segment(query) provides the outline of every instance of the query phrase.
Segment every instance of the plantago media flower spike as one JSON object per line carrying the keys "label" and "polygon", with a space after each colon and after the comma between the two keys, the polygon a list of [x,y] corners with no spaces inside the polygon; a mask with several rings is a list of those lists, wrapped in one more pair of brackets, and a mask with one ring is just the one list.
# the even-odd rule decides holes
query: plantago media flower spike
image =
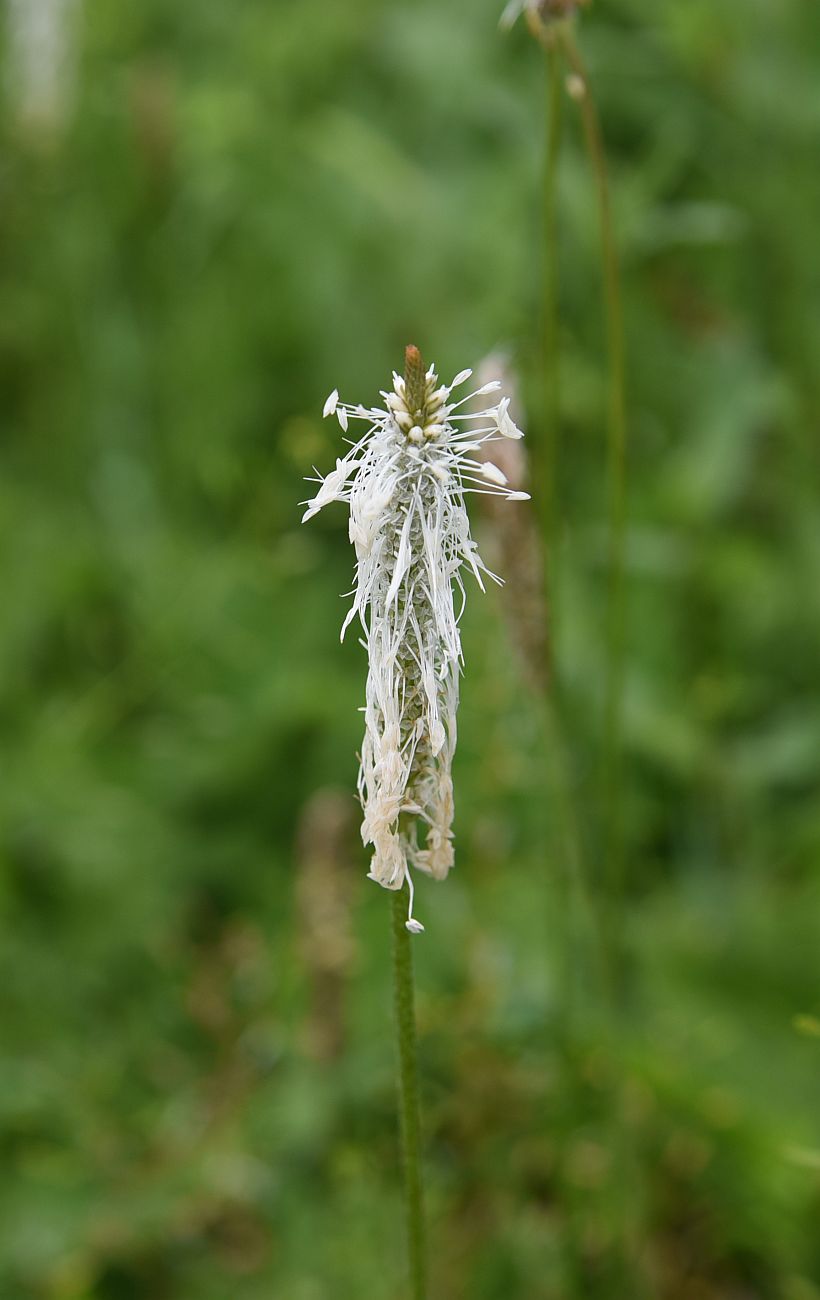
{"label": "plantago media flower spike", "polygon": [[478,455],[490,441],[523,437],[508,412],[509,399],[476,410],[475,400],[501,388],[496,380],[455,401],[452,395],[473,373],[465,369],[448,385],[440,385],[434,367],[425,370],[418,347],[406,348],[404,376],[394,372],[392,389],[382,393],[383,407],[342,404],[335,389],[325,402],[324,416],[335,415],[345,432],[351,421],[362,421],[367,429],[320,482],[318,492],[306,503],[305,522],[332,500],[349,505],[349,536],[357,554],[354,602],[343,623],[342,637],[354,617],[360,620],[368,656],[364,735],[358,784],[363,811],[362,840],[374,847],[369,877],[387,889],[400,890],[407,880],[410,899],[407,929],[416,934],[424,928],[413,916],[412,868],[443,880],[453,864],[452,826],[453,812],[452,760],[456,744],[456,717],[462,656],[459,623],[466,596],[461,570],[469,569],[483,590],[483,574],[500,582],[485,566],[472,539],[464,499],[468,491],[526,500],[529,494],[509,489],[501,469]]}

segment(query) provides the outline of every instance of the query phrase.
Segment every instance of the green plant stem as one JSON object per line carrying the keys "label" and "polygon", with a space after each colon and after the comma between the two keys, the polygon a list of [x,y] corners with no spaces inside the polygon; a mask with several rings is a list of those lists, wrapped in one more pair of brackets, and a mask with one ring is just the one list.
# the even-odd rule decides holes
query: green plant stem
{"label": "green plant stem", "polygon": [[[545,23],[533,9],[527,14],[529,29],[545,51],[548,80],[547,121],[544,175],[544,263],[543,290],[544,352],[543,396],[545,413],[542,471],[545,592],[551,632],[550,695],[547,701],[549,727],[556,752],[553,776],[553,793],[559,796],[565,845],[566,881],[572,882],[576,916],[585,916],[585,930],[597,939],[601,981],[610,1000],[615,996],[615,961],[610,940],[611,927],[602,906],[593,906],[574,809],[568,745],[564,736],[561,684],[556,640],[557,614],[556,585],[558,519],[556,487],[560,414],[560,338],[558,292],[557,180],[561,141],[565,60],[578,77],[582,70],[568,18]],[[599,192],[605,200],[600,211],[606,249],[607,320],[616,343],[610,349],[612,373],[608,446],[608,468],[611,491],[609,635],[610,653],[604,750],[607,788],[605,816],[610,880],[614,896],[617,876],[614,866],[620,834],[613,827],[619,801],[615,776],[618,749],[620,672],[612,669],[612,651],[620,652],[619,615],[621,558],[623,507],[623,479],[624,455],[614,449],[624,446],[623,351],[617,264],[609,203],[603,144],[593,105],[587,144],[594,138]],[[567,954],[567,969],[575,968],[572,953]],[[568,946],[574,950],[575,939],[567,935]]]}
{"label": "green plant stem", "polygon": [[[579,104],[585,144],[595,182],[600,225],[609,375],[607,438],[608,522],[607,671],[602,766],[608,897],[593,905],[583,866],[580,832],[575,817],[567,751],[561,723],[560,673],[554,671],[552,697],[547,703],[551,748],[550,781],[569,888],[563,899],[567,920],[562,966],[562,991],[566,1019],[564,1050],[572,1070],[573,1041],[569,1020],[583,950],[594,952],[604,1005],[615,1027],[621,976],[620,903],[623,885],[620,746],[623,643],[623,566],[626,472],[625,363],[619,270],[602,131],[586,70],[575,42],[571,19],[545,23],[531,10],[530,28],[545,50],[549,83],[549,118],[546,151],[544,215],[545,261],[544,284],[544,375],[546,498],[544,512],[546,549],[551,562],[556,534],[554,480],[557,461],[559,403],[556,181],[564,65],[573,73],[569,91]],[[629,1215],[619,1208],[616,1216],[620,1255],[613,1294],[645,1296],[638,1249]],[[626,1181],[633,1165],[618,1116],[620,1084],[606,1123],[619,1177]],[[568,1227],[571,1260],[580,1259],[579,1228],[570,1212]],[[556,605],[553,584],[551,605]]]}
{"label": "green plant stem", "polygon": [[563,93],[560,56],[553,42],[544,46],[547,69],[547,127],[543,193],[543,322],[544,344],[543,367],[544,434],[541,490],[543,505],[543,522],[549,583],[548,606],[551,625],[554,615],[555,597],[554,593],[557,546],[557,476],[560,406],[560,366],[558,291],[557,221],[557,184],[562,128]]}
{"label": "green plant stem", "polygon": [[399,1098],[405,1189],[406,1219],[409,1273],[413,1300],[426,1300],[427,1292],[424,1218],[420,1147],[420,1122],[416,1043],[412,941],[405,925],[407,914],[406,890],[393,892],[392,906],[394,999],[399,1077]]}
{"label": "green plant stem", "polygon": [[585,143],[595,182],[599,212],[609,368],[609,389],[607,431],[609,543],[607,630],[607,674],[603,749],[604,809],[610,904],[616,909],[623,889],[623,845],[621,791],[621,726],[623,675],[624,538],[626,495],[626,421],[624,333],[619,268],[602,131],[586,68],[574,37],[571,22],[557,25],[557,36],[575,80],[575,97],[579,105]]}

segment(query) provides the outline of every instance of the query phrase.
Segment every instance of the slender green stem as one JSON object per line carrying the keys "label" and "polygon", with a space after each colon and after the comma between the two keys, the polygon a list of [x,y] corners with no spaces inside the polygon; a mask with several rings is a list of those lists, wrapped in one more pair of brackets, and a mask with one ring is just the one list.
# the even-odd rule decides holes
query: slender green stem
{"label": "slender green stem", "polygon": [[569,22],[557,26],[558,37],[573,75],[572,92],[579,105],[586,147],[595,181],[599,211],[609,369],[609,390],[607,432],[608,459],[609,567],[607,626],[608,651],[603,752],[605,828],[611,903],[616,904],[622,890],[623,858],[621,798],[621,723],[623,676],[624,596],[624,538],[626,503],[626,435],[625,354],[619,266],[602,130],[587,72]]}
{"label": "slender green stem", "polygon": [[[556,489],[560,411],[560,340],[558,295],[557,180],[561,138],[565,59],[578,81],[583,70],[572,34],[572,19],[564,18],[545,22],[534,9],[526,13],[530,30],[545,52],[549,85],[544,181],[544,276],[543,280],[545,437],[541,487],[544,495],[545,596],[549,613],[552,645],[550,727],[565,756],[562,802],[569,813],[568,830],[573,816],[568,746],[563,738],[561,685],[556,633],[557,624],[556,571],[558,531]],[[597,164],[595,170],[599,188],[604,256],[611,376],[608,467],[610,490],[610,579],[608,619],[609,653],[603,766],[606,785],[605,819],[611,896],[618,892],[620,850],[619,805],[617,774],[620,702],[620,622],[625,438],[623,364],[623,349],[617,260],[610,211],[603,143],[593,102],[585,95],[593,118],[585,117],[587,143]],[[611,930],[601,906],[594,909],[584,867],[577,821],[566,842],[573,845],[566,858],[574,864],[565,877],[574,882],[577,898],[598,939],[602,978],[609,996],[614,996],[615,968]]]}
{"label": "slender green stem", "polygon": [[557,193],[558,171],[562,139],[564,94],[563,63],[560,47],[552,35],[553,29],[538,22],[534,28],[545,53],[547,76],[547,112],[543,194],[543,368],[544,440],[542,474],[545,592],[550,632],[549,692],[545,699],[549,763],[549,779],[556,820],[556,842],[560,844],[562,905],[565,914],[562,997],[565,1019],[569,1023],[574,987],[578,973],[576,959],[582,918],[590,934],[595,928],[582,859],[580,835],[572,795],[571,765],[562,717],[562,684],[557,643],[559,518],[557,482],[560,439],[560,334]]}
{"label": "slender green stem", "polygon": [[543,373],[544,433],[541,490],[545,539],[549,574],[548,606],[551,623],[554,615],[555,597],[554,592],[557,543],[557,476],[560,406],[560,364],[558,290],[557,223],[557,182],[562,130],[563,93],[560,54],[553,42],[545,46],[548,82],[547,103],[547,130],[543,193],[543,326],[544,340]]}
{"label": "slender green stem", "polygon": [[404,889],[393,894],[392,909],[394,992],[399,1074],[399,1096],[404,1172],[409,1273],[413,1300],[426,1300],[427,1292],[424,1218],[420,1147],[420,1122],[418,1076],[417,1072],[412,941],[405,924],[407,914],[406,893]]}
{"label": "slender green stem", "polygon": [[[621,991],[622,937],[619,924],[623,879],[622,770],[621,745],[624,643],[624,543],[626,508],[626,440],[625,350],[619,264],[603,134],[585,63],[575,40],[572,22],[557,24],[556,33],[571,72],[570,92],[579,105],[584,138],[596,187],[599,217],[609,371],[607,432],[609,547],[607,620],[607,674],[603,748],[605,840],[607,853],[609,918],[603,925],[607,935],[604,952],[608,969],[608,994],[616,999]],[[619,1263],[620,1293],[643,1297],[646,1291],[634,1221],[621,1200],[616,1201],[616,1218],[623,1256]],[[627,1181],[632,1173],[634,1158],[622,1126],[614,1114],[610,1116],[611,1139],[620,1176]]]}
{"label": "slender green stem", "polygon": [[[571,71],[568,92],[579,103],[585,143],[595,181],[600,224],[609,373],[607,455],[609,546],[607,617],[607,678],[603,745],[604,823],[609,898],[598,903],[590,893],[584,868],[580,830],[575,813],[568,748],[562,729],[560,673],[554,672],[552,696],[546,700],[551,758],[549,776],[558,837],[561,841],[569,888],[564,900],[567,927],[562,965],[562,994],[567,1015],[565,1047],[569,1069],[573,1069],[569,1012],[585,950],[598,959],[588,971],[599,977],[603,1002],[616,1034],[621,945],[618,925],[623,865],[620,788],[620,745],[623,648],[623,567],[626,479],[625,361],[619,271],[602,131],[583,62],[575,43],[571,16],[545,22],[536,9],[528,10],[529,27],[546,52],[550,94],[545,179],[544,235],[546,240],[544,281],[545,359],[544,392],[546,439],[547,493],[552,490],[556,465],[559,406],[557,270],[555,187],[559,139],[559,109],[565,65]],[[645,1292],[634,1228],[622,1197],[614,1204],[619,1246],[613,1293],[642,1299]],[[613,1108],[606,1123],[619,1177],[626,1185],[633,1165],[613,1093]],[[555,498],[548,495],[544,507],[545,541],[549,552],[556,532]],[[578,1226],[571,1211],[568,1220],[570,1259],[579,1259]]]}

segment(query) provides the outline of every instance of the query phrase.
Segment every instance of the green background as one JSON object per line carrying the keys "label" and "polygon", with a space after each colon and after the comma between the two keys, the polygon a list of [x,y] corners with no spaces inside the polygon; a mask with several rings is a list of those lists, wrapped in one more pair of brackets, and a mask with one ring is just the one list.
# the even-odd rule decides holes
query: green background
{"label": "green background", "polygon": [[[501,35],[496,0],[124,0],[87,0],[78,20],[76,96],[52,129],[20,117],[7,39],[0,172],[0,401],[2,405],[0,695],[4,757],[0,799],[0,1008],[0,1297],[4,1300],[394,1300],[402,1295],[403,1237],[391,1036],[389,896],[367,881],[353,794],[365,666],[354,636],[337,643],[353,561],[340,506],[300,528],[303,474],[332,467],[341,433],[319,417],[327,391],[371,403],[411,341],[448,377],[501,347],[523,388],[531,450],[542,445],[541,278],[545,60],[523,25]],[[559,188],[562,378],[554,621],[556,727],[521,654],[511,592],[470,593],[456,785],[457,868],[445,885],[420,881],[417,909],[428,929],[415,943],[433,1292],[441,1300],[816,1300],[820,1295],[820,475],[820,7],[808,0],[599,0],[578,23],[607,139],[625,291],[630,428],[622,817],[626,846],[621,897],[609,896],[599,774],[606,649],[605,363],[596,208],[574,103],[567,99]],[[476,513],[475,533],[491,557],[498,525]],[[626,973],[614,1001],[606,971],[614,949]]]}

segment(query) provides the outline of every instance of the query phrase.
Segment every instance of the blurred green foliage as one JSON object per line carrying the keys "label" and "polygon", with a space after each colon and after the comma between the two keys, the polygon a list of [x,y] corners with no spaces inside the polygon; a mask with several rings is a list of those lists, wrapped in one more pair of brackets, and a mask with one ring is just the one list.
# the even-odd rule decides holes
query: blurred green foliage
{"label": "blurred green foliage", "polygon": [[[545,106],[543,58],[522,26],[501,37],[495,0],[394,2],[86,0],[79,26],[76,100],[55,131],[21,120],[8,77],[0,131],[0,395],[4,435],[0,517],[4,562],[0,684],[5,759],[0,808],[3,1066],[0,1076],[0,1296],[5,1300],[333,1300],[401,1296],[403,1256],[390,1022],[387,896],[366,882],[352,799],[364,668],[359,646],[337,643],[351,561],[341,510],[299,529],[303,473],[332,464],[339,433],[317,418],[328,389],[369,402],[411,340],[447,374],[506,347],[528,395],[530,439],[539,439],[540,190]],[[820,403],[820,7],[802,0],[598,0],[580,23],[609,149],[625,285],[630,406],[625,775],[626,878],[621,921],[628,990],[614,1017],[607,1009],[582,888],[566,883],[549,720],[527,684],[498,592],[470,604],[457,783],[457,870],[444,887],[421,881],[417,962],[435,1296],[456,1299],[816,1300],[820,1295],[820,981],[820,501],[817,440]],[[560,176],[562,404],[555,626],[566,764],[589,898],[602,888],[597,800],[605,646],[604,366],[594,197],[571,102]]]}

